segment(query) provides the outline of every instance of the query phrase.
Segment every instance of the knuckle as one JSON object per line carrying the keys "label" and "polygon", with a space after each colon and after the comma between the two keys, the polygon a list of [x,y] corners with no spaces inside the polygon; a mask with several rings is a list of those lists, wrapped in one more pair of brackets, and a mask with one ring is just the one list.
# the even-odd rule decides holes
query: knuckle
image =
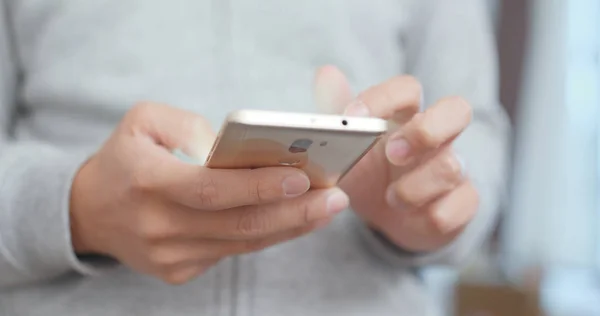
{"label": "knuckle", "polygon": [[132,107],[125,115],[120,125],[120,130],[125,133],[131,135],[137,135],[141,134],[148,124],[148,122],[154,121],[156,118],[156,110],[159,105],[149,102],[139,102]]}
{"label": "knuckle", "polygon": [[194,189],[196,197],[198,198],[200,205],[207,207],[214,207],[217,203],[219,199],[219,191],[215,180],[213,176],[208,174],[203,174],[197,178]]}
{"label": "knuckle", "polygon": [[429,223],[434,233],[441,234],[445,234],[449,232],[449,231],[453,229],[451,220],[448,217],[443,215],[443,213],[438,210],[438,206],[434,206],[430,212],[428,217]]}
{"label": "knuckle", "polygon": [[154,247],[149,250],[148,255],[148,259],[151,263],[151,264],[155,266],[159,269],[166,269],[170,267],[178,264],[182,261],[179,254],[178,254],[172,249],[168,247]]}
{"label": "knuckle", "polygon": [[430,130],[425,119],[424,115],[422,113],[415,115],[413,121],[415,132],[415,140],[422,146],[428,148],[434,148],[440,145],[440,141]]}
{"label": "knuckle", "polygon": [[270,224],[267,217],[263,215],[265,212],[258,209],[244,212],[239,216],[236,229],[238,234],[245,237],[250,237],[259,236],[263,234],[269,230]]}
{"label": "knuckle", "polygon": [[408,185],[406,180],[400,180],[396,185],[395,191],[396,195],[396,196],[399,202],[408,204],[412,205],[412,198],[413,194],[412,194],[410,185]]}
{"label": "knuckle", "polygon": [[296,204],[295,208],[297,211],[298,216],[297,218],[297,222],[295,226],[303,226],[312,222],[319,217],[313,211],[313,207],[310,203],[304,202],[300,202]]}
{"label": "knuckle", "polygon": [[277,189],[268,181],[266,181],[264,176],[262,176],[256,172],[258,170],[252,170],[248,179],[247,187],[249,197],[254,201],[261,203],[268,201],[270,197],[275,196],[279,193]]}
{"label": "knuckle", "polygon": [[452,153],[448,153],[441,155],[433,161],[433,167],[432,171],[435,178],[438,179],[446,181],[444,182],[455,183],[460,179],[462,174],[461,165],[456,156]]}
{"label": "knuckle", "polygon": [[151,193],[159,189],[164,184],[162,184],[157,170],[163,167],[168,163],[167,159],[160,157],[159,158],[153,157],[140,157],[135,163],[131,164],[127,173],[128,177],[127,177],[129,188],[134,193]]}
{"label": "knuckle", "polygon": [[158,242],[162,241],[169,238],[173,235],[173,231],[168,223],[167,218],[157,211],[152,212],[144,212],[138,221],[137,230],[138,236],[152,244]]}
{"label": "knuckle", "polygon": [[151,173],[143,167],[143,164],[140,164],[131,171],[129,178],[129,185],[131,189],[135,192],[146,192],[154,190],[155,185],[153,181]]}

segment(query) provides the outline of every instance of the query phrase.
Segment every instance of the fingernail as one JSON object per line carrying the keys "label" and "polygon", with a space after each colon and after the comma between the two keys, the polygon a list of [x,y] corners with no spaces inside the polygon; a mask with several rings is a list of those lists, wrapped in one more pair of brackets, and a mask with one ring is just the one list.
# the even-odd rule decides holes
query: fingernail
{"label": "fingernail", "polygon": [[386,147],[386,154],[389,160],[393,162],[397,162],[407,157],[410,151],[410,145],[406,139],[401,137],[396,139],[391,139],[388,143]]}
{"label": "fingernail", "polygon": [[403,209],[405,208],[405,204],[400,201],[394,189],[390,186],[387,190],[386,195],[386,201],[388,205],[392,208],[397,209]]}
{"label": "fingernail", "polygon": [[307,192],[310,186],[310,182],[307,176],[300,174],[297,175],[289,176],[284,179],[282,183],[283,190],[286,196],[291,197],[297,196]]}
{"label": "fingernail", "polygon": [[349,199],[347,195],[343,191],[339,189],[334,189],[330,194],[327,199],[327,212],[332,215],[339,213],[348,207],[349,203]]}
{"label": "fingernail", "polygon": [[369,117],[370,115],[370,111],[366,104],[360,100],[355,100],[347,106],[345,112],[344,110],[344,115],[348,116],[363,117]]}

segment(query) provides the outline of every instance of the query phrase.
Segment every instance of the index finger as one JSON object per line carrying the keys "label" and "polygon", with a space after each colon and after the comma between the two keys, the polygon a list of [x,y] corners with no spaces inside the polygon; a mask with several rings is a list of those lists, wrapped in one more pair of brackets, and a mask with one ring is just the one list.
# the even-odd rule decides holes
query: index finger
{"label": "index finger", "polygon": [[381,118],[394,121],[401,124],[407,121],[419,111],[422,97],[422,88],[420,84],[414,77],[408,76],[399,76],[391,79],[381,84],[369,88],[360,94],[355,101],[348,106],[345,112],[346,115],[357,116],[369,116]]}
{"label": "index finger", "polygon": [[467,101],[458,97],[448,97],[439,101],[424,112],[416,115],[407,123],[389,137],[386,147],[386,155],[391,162],[397,165],[402,165],[408,162],[411,158],[439,148],[455,139],[468,125],[471,121],[472,111],[471,107]]}
{"label": "index finger", "polygon": [[130,132],[135,133],[139,131],[152,138],[154,142],[170,150],[180,149],[186,154],[196,159],[200,159],[207,155],[216,136],[209,123],[206,119],[201,116],[194,113],[159,103],[141,102],[129,111],[124,121],[123,127],[126,127]]}

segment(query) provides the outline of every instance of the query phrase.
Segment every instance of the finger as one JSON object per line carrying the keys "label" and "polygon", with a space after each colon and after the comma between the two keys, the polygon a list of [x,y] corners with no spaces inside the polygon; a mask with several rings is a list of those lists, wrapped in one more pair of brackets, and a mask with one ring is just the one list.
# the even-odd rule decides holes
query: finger
{"label": "finger", "polygon": [[163,278],[167,275],[171,275],[175,281],[180,280],[184,282],[190,278],[201,273],[211,266],[215,264],[221,259],[231,255],[247,253],[257,251],[301,236],[327,225],[331,221],[331,217],[312,222],[300,227],[259,239],[245,240],[226,240],[204,239],[191,238],[171,240],[156,248],[150,255],[150,260],[156,268],[154,274]]}
{"label": "finger", "polygon": [[386,197],[388,205],[394,208],[413,207],[420,207],[431,202],[440,196],[456,188],[464,179],[462,165],[450,146],[449,146],[436,153],[435,156],[427,160],[421,165],[403,175],[400,179],[389,185]]}
{"label": "finger", "polygon": [[390,136],[386,145],[386,155],[391,163],[398,165],[405,165],[417,156],[429,150],[436,149],[452,140],[464,130],[470,122],[472,114],[471,106],[464,99],[456,97],[449,97],[441,100],[433,106],[429,108],[424,112],[416,115],[396,132]]}
{"label": "finger", "polygon": [[181,232],[181,237],[196,238],[206,238],[232,240],[251,239],[258,239],[304,226],[317,220],[330,218],[348,207],[348,196],[338,188],[311,191],[298,198],[275,203],[258,206],[246,206],[214,213],[198,212],[191,210],[175,210],[171,213],[173,217],[168,221],[172,222],[169,226],[176,232]]}
{"label": "finger", "polygon": [[142,134],[150,137],[153,141],[170,150],[180,149],[186,154],[194,158],[200,159],[208,154],[214,141],[216,136],[207,120],[200,116],[191,112],[161,104],[155,103],[145,102],[137,105],[127,114],[124,125],[133,134]]}
{"label": "finger", "polygon": [[359,95],[346,109],[345,114],[353,116],[370,116],[393,120],[399,123],[403,123],[409,119],[419,111],[422,94],[422,89],[420,84],[415,78],[408,76],[395,77],[381,84],[371,87]]}
{"label": "finger", "polygon": [[346,105],[349,104],[353,96],[349,83],[344,74],[337,68],[333,66],[325,66],[318,69],[315,76],[314,83],[314,95],[316,104],[321,112],[331,114],[341,113]]}
{"label": "finger", "polygon": [[465,182],[445,196],[436,201],[429,206],[426,211],[432,231],[442,234],[446,234],[461,228],[467,224],[475,215],[479,204],[479,196],[477,191],[474,187],[471,182]]}
{"label": "finger", "polygon": [[323,227],[331,222],[330,218],[318,220],[304,226],[259,239],[255,239],[239,241],[210,240],[204,241],[202,247],[197,247],[199,257],[210,257],[214,256],[219,258],[234,255],[245,254],[259,251],[272,246],[296,239]]}
{"label": "finger", "polygon": [[288,167],[279,167],[237,170],[227,170],[211,169],[184,163],[173,157],[168,164],[158,165],[149,175],[140,175],[142,187],[159,192],[172,201],[194,209],[207,210],[219,210],[248,205],[263,204],[298,196],[306,192],[310,186],[310,181],[304,172],[296,168]]}
{"label": "finger", "polygon": [[441,247],[457,237],[473,218],[477,211],[479,204],[479,197],[477,192],[470,182],[465,182],[442,198],[424,208],[423,211],[407,213],[401,222],[399,229],[400,240],[411,240],[410,249],[417,251],[427,251]]}

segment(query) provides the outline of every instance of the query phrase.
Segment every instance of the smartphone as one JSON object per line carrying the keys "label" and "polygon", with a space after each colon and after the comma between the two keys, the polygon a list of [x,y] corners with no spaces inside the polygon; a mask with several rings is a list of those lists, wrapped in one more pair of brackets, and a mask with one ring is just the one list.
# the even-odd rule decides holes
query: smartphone
{"label": "smartphone", "polygon": [[324,188],[335,186],[352,167],[372,148],[387,130],[387,121],[376,118],[355,117],[254,110],[238,110],[228,115],[207,158],[205,167],[219,169],[248,169],[265,167],[288,166],[299,168],[306,172],[313,188]]}

